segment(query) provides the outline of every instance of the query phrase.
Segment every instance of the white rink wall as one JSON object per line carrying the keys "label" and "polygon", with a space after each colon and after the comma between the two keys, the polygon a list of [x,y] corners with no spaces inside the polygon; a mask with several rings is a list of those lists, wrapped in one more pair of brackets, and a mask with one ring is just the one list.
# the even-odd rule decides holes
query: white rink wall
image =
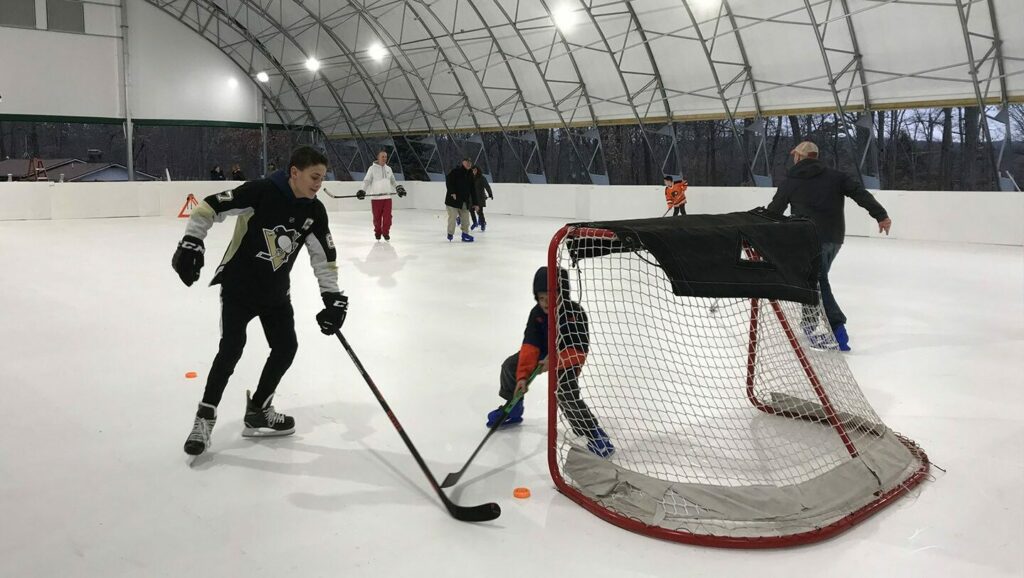
{"label": "white rink wall", "polygon": [[[190,193],[199,198],[240,185],[233,182],[174,182],[60,183],[0,182],[0,221],[124,217],[177,216]],[[893,219],[892,238],[944,242],[959,242],[1023,246],[1024,242],[1024,194],[1013,192],[916,191],[873,191]],[[666,210],[660,186],[541,185],[493,183],[495,198],[488,201],[487,212],[495,214],[556,218],[568,221],[640,218],[660,215]],[[735,187],[691,187],[688,191],[687,213],[722,213],[747,210],[768,204],[774,192],[773,188]],[[410,194],[404,199],[394,198],[396,209],[443,210],[444,184],[431,182],[405,182]],[[847,202],[847,234],[858,236],[879,236],[873,220],[851,201]],[[320,195],[329,211],[369,211],[370,202],[353,199],[336,200]],[[360,182],[328,182],[325,187],[335,194],[355,194]]]}

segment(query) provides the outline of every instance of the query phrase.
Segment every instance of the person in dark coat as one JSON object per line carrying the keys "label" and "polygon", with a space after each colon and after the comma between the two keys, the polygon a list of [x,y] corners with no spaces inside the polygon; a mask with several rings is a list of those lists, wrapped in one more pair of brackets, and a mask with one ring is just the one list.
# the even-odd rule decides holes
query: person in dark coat
{"label": "person in dark coat", "polygon": [[227,180],[220,166],[216,164],[210,172],[210,180],[219,181]]}
{"label": "person in dark coat", "polygon": [[493,192],[487,180],[479,166],[473,166],[471,170],[474,181],[474,204],[476,207],[472,213],[473,223],[470,229],[475,229],[478,225],[482,231],[486,231],[486,221],[483,210],[486,205],[487,199],[493,199]]}
{"label": "person in dark coat", "polygon": [[240,165],[236,163],[232,168],[231,177],[233,181],[245,181],[246,179],[242,170],[241,169]]}
{"label": "person in dark coat", "polygon": [[477,207],[473,204],[474,188],[474,181],[470,170],[471,162],[468,158],[464,158],[459,166],[455,167],[446,177],[446,192],[445,203],[448,214],[447,237],[449,241],[453,239],[457,218],[461,219],[462,242],[473,242],[474,238],[469,233],[470,209],[475,211]]}
{"label": "person in dark coat", "polygon": [[[798,144],[791,152],[794,164],[788,172],[788,177],[779,187],[772,201],[768,206],[768,210],[781,215],[789,205],[792,215],[806,217],[815,223],[821,245],[821,263],[819,283],[822,302],[835,342],[842,351],[850,351],[848,334],[845,327],[847,318],[838,305],[829,282],[828,273],[845,239],[845,219],[844,210],[845,198],[849,197],[866,210],[878,222],[879,232],[885,232],[888,236],[892,221],[883,206],[857,180],[842,172],[828,167],[818,159],[818,148],[813,142],[805,141]],[[815,333],[817,322],[813,310],[805,310],[803,326],[813,345],[822,343],[820,335]],[[830,337],[826,335],[825,345],[832,343]]]}

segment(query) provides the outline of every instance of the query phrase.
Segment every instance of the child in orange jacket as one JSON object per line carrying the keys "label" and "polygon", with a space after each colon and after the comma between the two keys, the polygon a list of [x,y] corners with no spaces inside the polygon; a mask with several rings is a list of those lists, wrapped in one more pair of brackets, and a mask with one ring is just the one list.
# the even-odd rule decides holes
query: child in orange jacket
{"label": "child in orange jacket", "polygon": [[667,174],[664,178],[666,203],[669,208],[673,209],[673,216],[686,215],[685,209],[686,197],[685,192],[688,187],[688,183],[684,179],[675,180]]}

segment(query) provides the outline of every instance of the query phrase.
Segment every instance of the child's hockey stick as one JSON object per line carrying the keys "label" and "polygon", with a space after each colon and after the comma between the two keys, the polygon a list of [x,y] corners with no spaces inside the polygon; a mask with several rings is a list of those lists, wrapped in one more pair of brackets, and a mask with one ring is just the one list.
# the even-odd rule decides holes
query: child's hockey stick
{"label": "child's hockey stick", "polygon": [[[498,430],[507,419],[512,409],[520,400],[525,393],[518,393],[502,407],[502,414],[474,451],[465,464],[458,472],[448,474],[441,485],[442,488],[447,488],[455,485],[466,471],[476,456],[494,432]],[[539,364],[531,374],[527,381],[527,384],[531,383],[540,370]]]}

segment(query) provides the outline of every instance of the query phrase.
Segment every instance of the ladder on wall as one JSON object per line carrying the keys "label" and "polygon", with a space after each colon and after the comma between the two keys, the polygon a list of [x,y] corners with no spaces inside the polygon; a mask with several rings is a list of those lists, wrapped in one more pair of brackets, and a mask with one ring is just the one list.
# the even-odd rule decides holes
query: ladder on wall
{"label": "ladder on wall", "polygon": [[26,180],[31,181],[48,181],[47,173],[42,159],[34,157],[29,160],[29,168],[26,176]]}

